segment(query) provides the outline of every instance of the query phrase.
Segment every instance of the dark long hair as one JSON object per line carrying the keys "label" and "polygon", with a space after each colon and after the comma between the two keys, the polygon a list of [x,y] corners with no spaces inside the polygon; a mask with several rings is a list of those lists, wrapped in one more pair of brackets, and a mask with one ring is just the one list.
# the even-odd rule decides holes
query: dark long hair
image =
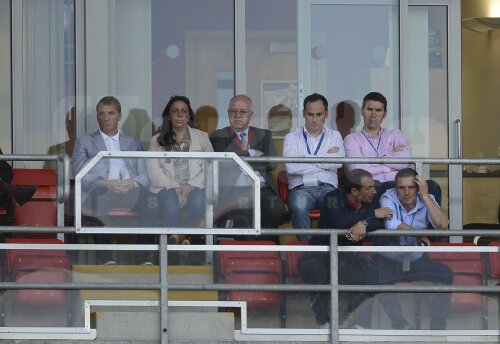
{"label": "dark long hair", "polygon": [[187,97],[183,96],[179,96],[175,95],[170,98],[167,104],[162,113],[163,123],[159,131],[159,135],[157,139],[158,144],[163,147],[167,150],[171,150],[171,146],[175,143],[176,138],[168,119],[169,118],[170,110],[173,104],[178,101],[184,102],[188,106],[189,112],[189,122],[194,121],[194,112],[191,106],[190,101]]}

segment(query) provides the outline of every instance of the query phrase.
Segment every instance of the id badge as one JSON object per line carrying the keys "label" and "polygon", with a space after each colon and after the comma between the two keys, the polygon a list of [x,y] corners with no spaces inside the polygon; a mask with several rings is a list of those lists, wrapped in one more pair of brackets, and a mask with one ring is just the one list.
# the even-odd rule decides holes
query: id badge
{"label": "id badge", "polygon": [[303,178],[302,180],[305,187],[316,186],[317,186],[317,178],[313,176],[303,176]]}
{"label": "id badge", "polygon": [[409,256],[405,256],[403,259],[402,266],[402,270],[403,272],[407,272],[410,271],[410,267],[411,261]]}

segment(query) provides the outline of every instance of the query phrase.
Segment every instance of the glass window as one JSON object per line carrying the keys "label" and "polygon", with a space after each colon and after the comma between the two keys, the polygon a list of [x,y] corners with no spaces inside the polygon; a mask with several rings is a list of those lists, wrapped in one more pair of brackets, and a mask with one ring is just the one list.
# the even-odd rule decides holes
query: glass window
{"label": "glass window", "polygon": [[359,120],[361,103],[364,96],[371,91],[377,91],[385,95],[388,100],[388,115],[384,122],[384,127],[399,128],[399,4],[383,4],[363,5],[337,4],[313,4],[310,9],[310,18],[306,18],[304,22],[310,22],[310,26],[302,29],[310,31],[304,36],[306,47],[304,51],[312,55],[304,57],[305,81],[305,92],[316,92],[324,94],[331,104],[329,123],[330,128],[337,128],[336,117],[351,116],[344,119],[350,126],[343,128],[343,134],[360,130],[363,122]]}
{"label": "glass window", "polygon": [[[22,40],[22,49],[19,49],[19,43],[15,42],[18,51],[22,51],[23,56],[22,65],[23,77],[15,79],[17,92],[22,92],[23,100],[22,106],[23,110],[19,115],[14,117],[16,131],[15,152],[30,154],[56,154],[67,153],[71,155],[74,136],[75,77],[74,32],[74,0],[62,0],[56,1],[43,0],[39,1],[22,1],[22,21],[23,25]],[[25,167],[41,167],[43,162],[27,162]]]}
{"label": "glass window", "polygon": [[10,153],[12,150],[11,144],[12,140],[11,131],[11,77],[11,33],[11,19],[10,17],[11,9],[9,0],[0,0],[0,45],[3,49],[0,49],[0,147],[4,153]]}
{"label": "glass window", "polygon": [[253,99],[254,113],[251,125],[271,130],[276,138],[282,137],[288,133],[292,125],[292,117],[296,119],[300,110],[298,104],[297,77],[297,1],[281,0],[254,0],[245,2],[245,39],[246,85],[247,95]]}
{"label": "glass window", "polygon": [[[409,113],[404,115],[402,119],[402,127],[412,146],[413,156],[437,158],[448,158],[448,101],[449,97],[448,82],[448,41],[447,28],[448,22],[446,6],[410,6],[408,15],[409,54],[409,78],[408,91]],[[448,165],[426,165],[424,174],[438,182],[442,190],[443,199],[442,204],[443,209],[448,210],[449,205],[448,198],[449,181],[447,177]]]}
{"label": "glass window", "polygon": [[227,106],[229,99],[234,94],[234,4],[232,0],[215,0],[211,1],[197,0],[175,0],[171,1],[153,0],[151,4],[152,28],[152,103],[153,121],[156,127],[162,124],[161,114],[169,98],[173,95],[186,95],[191,101],[192,106],[196,113],[200,129],[208,132],[227,123]]}

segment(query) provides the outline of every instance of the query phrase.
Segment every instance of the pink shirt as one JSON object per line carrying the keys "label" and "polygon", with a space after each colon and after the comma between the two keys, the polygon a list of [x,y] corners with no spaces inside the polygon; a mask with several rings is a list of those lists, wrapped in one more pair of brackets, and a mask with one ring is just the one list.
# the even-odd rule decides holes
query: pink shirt
{"label": "pink shirt", "polygon": [[[382,129],[380,135],[376,138],[371,138],[364,130],[350,134],[344,138],[344,145],[347,158],[348,157],[411,157],[411,147],[408,141],[402,132],[397,129]],[[408,166],[408,164],[345,164],[348,171],[355,169],[363,169],[369,171],[375,180],[382,182],[389,181],[394,181],[395,176],[398,171]],[[402,144],[406,148],[399,152],[394,152],[393,149]]]}

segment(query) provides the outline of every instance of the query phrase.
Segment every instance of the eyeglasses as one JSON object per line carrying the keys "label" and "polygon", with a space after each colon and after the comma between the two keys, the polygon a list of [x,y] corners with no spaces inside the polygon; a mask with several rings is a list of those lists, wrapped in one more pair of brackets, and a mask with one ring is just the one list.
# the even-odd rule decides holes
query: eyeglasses
{"label": "eyeglasses", "polygon": [[252,114],[254,112],[252,111],[241,109],[228,109],[228,113],[232,116],[235,116],[240,115],[244,117],[245,117]]}
{"label": "eyeglasses", "polygon": [[189,114],[189,110],[186,108],[179,109],[177,108],[173,108],[171,109],[170,110],[170,114],[173,115],[179,115],[184,116]]}

